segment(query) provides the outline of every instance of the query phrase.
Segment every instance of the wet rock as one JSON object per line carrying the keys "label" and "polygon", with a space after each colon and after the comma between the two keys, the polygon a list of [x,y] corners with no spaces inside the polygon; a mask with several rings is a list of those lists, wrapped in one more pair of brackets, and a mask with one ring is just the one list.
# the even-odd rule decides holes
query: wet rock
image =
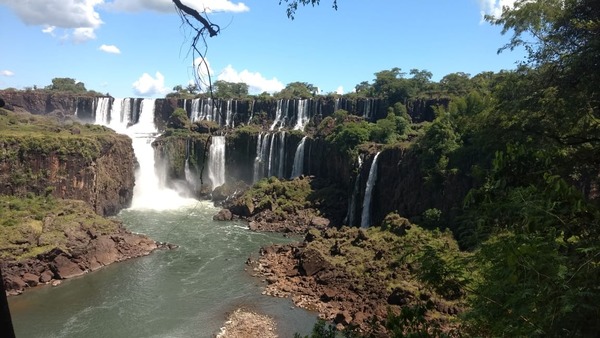
{"label": "wet rock", "polygon": [[51,271],[47,270],[43,272],[42,273],[39,280],[42,283],[46,283],[50,282],[53,279],[54,275]]}
{"label": "wet rock", "polygon": [[79,265],[73,262],[67,257],[64,255],[58,255],[53,261],[52,265],[53,269],[58,277],[58,278],[62,279],[66,279],[79,276],[85,273],[79,266]]}
{"label": "wet rock", "polygon": [[233,219],[233,215],[230,210],[226,209],[221,209],[217,214],[213,216],[213,220],[220,221],[229,221]]}
{"label": "wet rock", "polygon": [[33,287],[38,285],[39,281],[39,276],[36,275],[31,273],[25,273],[22,278],[25,283],[30,287]]}
{"label": "wet rock", "polygon": [[322,270],[331,268],[331,264],[327,261],[322,253],[315,249],[309,248],[303,252],[300,261],[300,266],[304,272],[306,276],[311,276]]}

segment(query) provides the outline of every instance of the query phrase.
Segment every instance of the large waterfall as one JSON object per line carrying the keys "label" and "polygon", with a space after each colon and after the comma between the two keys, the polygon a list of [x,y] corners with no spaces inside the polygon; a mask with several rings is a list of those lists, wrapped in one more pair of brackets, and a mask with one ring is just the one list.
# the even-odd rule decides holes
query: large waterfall
{"label": "large waterfall", "polygon": [[[97,124],[108,126],[117,132],[129,136],[132,140],[132,145],[139,167],[136,172],[134,192],[131,207],[135,209],[151,209],[158,210],[175,209],[181,206],[195,203],[195,200],[181,197],[177,191],[167,188],[164,184],[164,180],[160,180],[156,170],[155,153],[152,143],[158,135],[158,131],[154,121],[155,116],[155,99],[143,99],[139,107],[135,103],[135,99],[115,99],[111,108],[109,98],[99,98],[97,103],[95,120]],[[134,114],[138,116],[137,124],[129,125],[133,119]],[[139,112],[135,112],[138,108]]]}
{"label": "large waterfall", "polygon": [[213,136],[209,151],[208,166],[208,174],[212,184],[213,189],[224,184],[225,182],[225,136]]}
{"label": "large waterfall", "polygon": [[380,151],[375,156],[372,163],[369,173],[364,196],[362,213],[361,222],[361,227],[366,228],[370,226],[371,218],[370,220],[371,206],[372,192],[376,182],[377,178],[377,162]]}
{"label": "large waterfall", "polygon": [[304,157],[304,153],[306,138],[308,137],[304,136],[299,143],[295,153],[293,166],[291,178],[295,178],[298,177],[303,174]]}
{"label": "large waterfall", "polygon": [[253,181],[254,183],[263,178],[274,176],[282,178],[286,175],[285,160],[285,145],[287,132],[282,131],[281,132],[267,133],[262,133],[258,135],[256,150],[256,155],[254,161]]}

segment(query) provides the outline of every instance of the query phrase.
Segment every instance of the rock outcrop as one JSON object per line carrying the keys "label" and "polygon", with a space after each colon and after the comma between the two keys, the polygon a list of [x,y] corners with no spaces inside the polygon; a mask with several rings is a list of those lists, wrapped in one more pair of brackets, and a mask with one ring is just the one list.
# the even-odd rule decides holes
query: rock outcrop
{"label": "rock outcrop", "polygon": [[[51,195],[58,198],[83,200],[90,204],[99,215],[114,215],[124,208],[130,205],[133,193],[136,160],[130,138],[104,127],[74,123],[62,124],[53,119],[25,114],[5,113],[0,116],[0,125],[6,121],[7,127],[0,126],[4,130],[0,136],[0,189],[0,194],[18,196],[24,196],[30,193],[37,195]],[[23,126],[13,130],[10,125],[19,126]]]}
{"label": "rock outcrop", "polygon": [[269,246],[261,248],[258,258],[250,257],[247,262],[253,272],[265,282],[264,294],[279,297],[291,298],[297,306],[319,312],[319,317],[332,322],[340,329],[354,327],[370,336],[386,336],[384,325],[389,311],[399,314],[401,307],[423,306],[424,315],[430,326],[440,327],[443,332],[453,329],[452,318],[462,311],[461,297],[441,296],[419,282],[415,275],[418,265],[414,261],[414,255],[418,254],[420,246],[426,243],[437,246],[440,252],[457,252],[457,245],[451,237],[433,237],[420,229],[413,227],[408,235],[399,236],[390,232],[371,229],[367,231],[355,228],[329,229],[324,231],[310,230],[303,243]]}

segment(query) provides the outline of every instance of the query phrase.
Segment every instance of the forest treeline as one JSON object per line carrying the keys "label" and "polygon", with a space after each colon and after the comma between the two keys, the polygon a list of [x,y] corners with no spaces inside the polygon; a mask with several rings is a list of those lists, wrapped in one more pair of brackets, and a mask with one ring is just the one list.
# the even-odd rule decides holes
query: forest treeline
{"label": "forest treeline", "polygon": [[[464,201],[457,201],[453,216],[434,213],[434,226],[451,228],[462,248],[469,255],[451,258],[430,250],[421,265],[423,281],[434,288],[459,287],[466,293],[466,310],[460,317],[462,334],[472,336],[597,336],[600,331],[600,221],[599,197],[600,175],[600,2],[589,0],[517,1],[513,9],[505,9],[501,17],[487,19],[513,36],[503,49],[525,48],[529,58],[514,70],[479,74],[473,77],[459,73],[450,75],[439,83],[431,84],[428,73],[415,71],[412,78],[405,78],[399,69],[380,72],[374,82],[358,85],[356,94],[383,95],[390,101],[390,115],[376,124],[345,118],[332,118],[329,139],[351,150],[365,142],[394,142],[415,136],[409,147],[420,154],[421,170],[432,189],[444,189],[450,177],[460,174],[470,178],[474,185]],[[404,103],[406,98],[424,95],[449,95],[450,105],[437,108],[435,120],[418,126],[407,124],[401,108],[394,109],[394,103]],[[407,316],[389,322],[390,329],[399,322],[409,323]],[[404,326],[394,334],[405,336],[411,328]],[[325,336],[322,325],[313,336]],[[412,331],[433,334],[421,326]]]}

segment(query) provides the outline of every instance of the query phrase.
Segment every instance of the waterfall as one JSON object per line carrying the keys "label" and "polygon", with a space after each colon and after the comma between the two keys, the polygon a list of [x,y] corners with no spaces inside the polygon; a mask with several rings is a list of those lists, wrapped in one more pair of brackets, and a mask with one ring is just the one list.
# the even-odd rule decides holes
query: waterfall
{"label": "waterfall", "polygon": [[109,127],[116,131],[120,133],[126,133],[126,129],[132,119],[131,101],[135,99],[127,98],[122,99],[115,99],[113,102],[110,113],[111,118],[110,119]]}
{"label": "waterfall", "polygon": [[358,158],[358,162],[357,175],[355,179],[354,186],[350,200],[348,208],[348,213],[346,218],[347,220],[347,225],[352,227],[354,225],[356,209],[356,200],[359,193],[360,185],[361,170],[362,166],[362,160],[360,156]]}
{"label": "waterfall", "polygon": [[274,130],[277,125],[280,124],[283,114],[283,101],[285,100],[278,100],[277,103],[276,114],[275,119],[273,123],[270,128],[270,130]]}
{"label": "waterfall", "polygon": [[308,111],[309,111],[307,103],[309,101],[306,99],[300,99],[298,101],[297,116],[296,123],[293,129],[296,130],[304,130],[304,129],[310,118],[309,119]]}
{"label": "waterfall", "polygon": [[305,142],[307,138],[305,135],[301,140],[298,145],[295,153],[293,166],[291,178],[295,178],[298,177],[303,174],[304,154]]}
{"label": "waterfall", "polygon": [[258,136],[256,150],[256,155],[254,160],[253,177],[253,183],[255,183],[262,178],[261,172],[262,162],[262,151],[263,135],[261,132]]}
{"label": "waterfall", "polygon": [[273,168],[275,148],[275,142],[276,138],[274,133],[271,136],[269,154],[268,162],[267,177],[271,177],[273,174]]}
{"label": "waterfall", "polygon": [[225,136],[213,136],[211,144],[209,149],[208,168],[208,174],[211,181],[213,190],[217,187],[223,185],[225,182]]}
{"label": "waterfall", "polygon": [[375,156],[369,172],[369,174],[366,186],[363,204],[361,223],[361,228],[366,228],[370,226],[370,221],[371,204],[372,192],[376,182],[377,178],[377,162],[380,151]]}
{"label": "waterfall", "polygon": [[[107,120],[96,115],[96,123],[115,128],[118,133],[128,135],[132,140],[132,145],[139,166],[135,174],[135,183],[131,208],[138,209],[150,209],[159,210],[174,209],[197,202],[195,200],[183,198],[174,190],[164,187],[161,183],[156,170],[155,158],[152,143],[158,135],[158,131],[154,123],[155,99],[142,99],[138,118],[138,122],[128,128],[132,116],[131,105],[133,100],[133,109],[137,112],[137,99],[123,99],[118,102],[110,113],[116,118],[110,120],[110,126]],[[99,98],[96,111],[102,116],[109,116],[102,111],[102,106],[106,107],[105,98]],[[117,118],[117,110],[123,110],[123,118]]]}
{"label": "waterfall", "polygon": [[97,99],[97,105],[95,111],[95,124],[106,125],[108,124],[110,116],[110,98],[108,97],[101,97]]}
{"label": "waterfall", "polygon": [[[234,115],[236,114],[237,110],[237,101],[234,102],[231,98],[230,100],[227,100],[226,117],[225,125],[226,127],[235,128]],[[235,102],[235,107],[234,109],[233,105]]]}
{"label": "waterfall", "polygon": [[280,178],[284,177],[284,173],[285,153],[285,138],[286,132],[284,131],[282,132],[281,132],[279,148],[278,172],[277,176]]}

